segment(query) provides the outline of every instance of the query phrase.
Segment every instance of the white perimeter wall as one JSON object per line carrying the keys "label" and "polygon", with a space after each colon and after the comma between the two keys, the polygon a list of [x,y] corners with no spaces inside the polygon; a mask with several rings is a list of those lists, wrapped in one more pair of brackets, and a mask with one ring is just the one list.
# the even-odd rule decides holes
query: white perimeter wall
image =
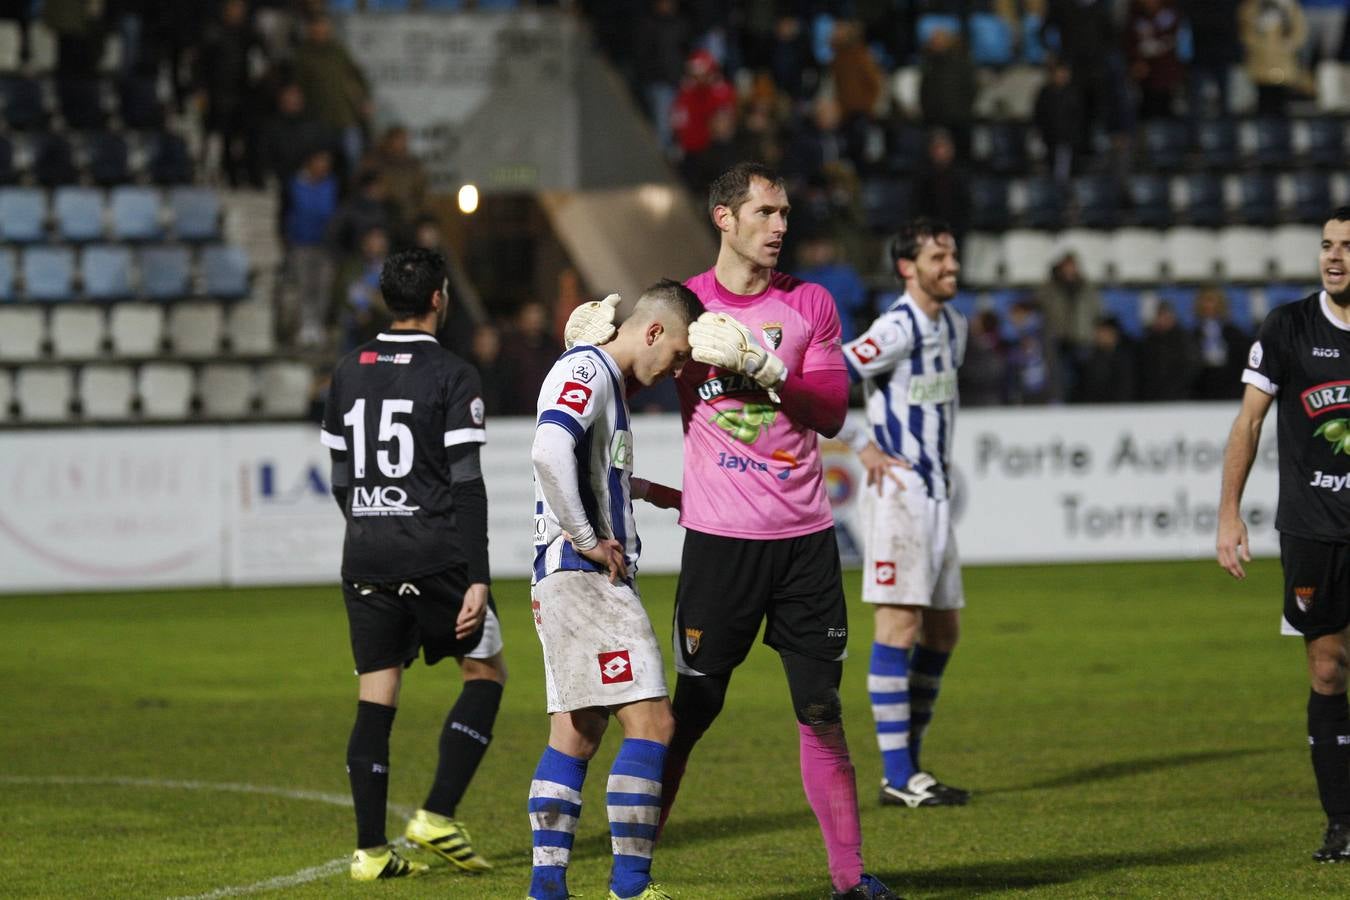
{"label": "white perimeter wall", "polygon": [[[290,425],[14,432],[0,434],[0,591],[190,585],[335,582],[340,562],[342,518],[328,491],[328,452],[317,443],[317,427]],[[962,411],[955,448],[958,540],[964,560],[971,563],[1047,562],[1081,560],[1209,558],[1212,554],[1222,452],[1236,403]],[[498,577],[528,576],[531,559],[533,493],[528,462],[529,420],[491,421],[484,465],[489,497],[491,566]],[[682,432],[677,416],[638,416],[634,426],[637,475],[679,485]],[[1277,481],[1272,412],[1246,495],[1246,513],[1255,553],[1276,554],[1278,546],[1273,526]],[[845,559],[856,562],[855,502],[863,484],[854,457],[842,445],[827,443],[825,462]],[[673,514],[640,504],[636,513],[643,542],[642,571],[677,572],[682,535]]]}

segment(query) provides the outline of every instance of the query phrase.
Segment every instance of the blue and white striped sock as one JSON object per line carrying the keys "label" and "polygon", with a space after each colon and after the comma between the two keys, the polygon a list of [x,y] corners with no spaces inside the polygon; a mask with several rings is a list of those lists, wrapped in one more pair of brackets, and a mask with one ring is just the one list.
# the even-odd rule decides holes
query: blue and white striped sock
{"label": "blue and white striped sock", "polygon": [[910,661],[911,701],[911,729],[909,749],[913,767],[916,771],[920,769],[919,754],[922,741],[933,715],[933,709],[939,692],[942,675],[952,654],[931,649],[920,644],[915,647]]}
{"label": "blue and white striped sock", "polygon": [[537,900],[566,900],[568,894],[566,875],[582,800],[581,789],[585,779],[588,761],[572,757],[546,746],[531,784],[528,809],[533,835],[533,867],[529,896]]}
{"label": "blue and white striped sock", "polygon": [[633,898],[641,894],[650,882],[651,859],[661,811],[662,775],[667,749],[665,745],[648,740],[629,738],[623,741],[611,770],[607,786],[607,805],[612,839],[613,861],[610,884],[612,892],[620,898]]}
{"label": "blue and white striped sock", "polygon": [[874,642],[868,678],[868,687],[883,763],[884,776],[889,784],[903,788],[915,771],[911,759],[909,750],[910,730],[910,698],[908,649]]}

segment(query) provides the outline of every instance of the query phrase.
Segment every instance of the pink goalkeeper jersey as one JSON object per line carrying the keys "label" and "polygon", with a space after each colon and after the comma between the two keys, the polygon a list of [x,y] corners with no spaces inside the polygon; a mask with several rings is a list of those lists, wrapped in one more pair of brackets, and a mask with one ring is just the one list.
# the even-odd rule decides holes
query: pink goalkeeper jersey
{"label": "pink goalkeeper jersey", "polygon": [[[738,538],[775,539],[811,534],[834,525],[824,485],[816,432],[790,420],[761,387],[747,377],[691,361],[685,365],[677,382],[685,431],[681,525],[695,531]],[[740,321],[763,346],[782,360],[790,373],[845,369],[838,315],[831,295],[822,287],[775,271],[766,290],[756,295],[738,295],[721,286],[711,269],[686,281],[709,311],[727,313]]]}

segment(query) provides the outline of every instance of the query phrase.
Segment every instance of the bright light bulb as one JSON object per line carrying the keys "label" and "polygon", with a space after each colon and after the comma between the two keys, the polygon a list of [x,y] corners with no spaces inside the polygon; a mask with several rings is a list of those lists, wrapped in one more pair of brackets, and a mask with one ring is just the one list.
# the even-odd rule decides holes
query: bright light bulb
{"label": "bright light bulb", "polygon": [[461,212],[465,214],[472,214],[477,210],[479,203],[479,192],[475,185],[471,184],[466,184],[461,187],[458,192],[458,205]]}

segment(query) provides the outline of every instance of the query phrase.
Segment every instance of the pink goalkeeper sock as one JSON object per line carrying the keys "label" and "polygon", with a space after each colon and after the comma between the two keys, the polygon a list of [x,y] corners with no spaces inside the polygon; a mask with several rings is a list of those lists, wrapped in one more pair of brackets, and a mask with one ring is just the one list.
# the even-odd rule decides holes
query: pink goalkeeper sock
{"label": "pink goalkeeper sock", "polygon": [[837,891],[846,891],[860,882],[862,874],[861,836],[854,770],[849,755],[842,723],[816,727],[799,724],[801,772],[803,784],[808,800],[819,822],[826,848],[832,883]]}

